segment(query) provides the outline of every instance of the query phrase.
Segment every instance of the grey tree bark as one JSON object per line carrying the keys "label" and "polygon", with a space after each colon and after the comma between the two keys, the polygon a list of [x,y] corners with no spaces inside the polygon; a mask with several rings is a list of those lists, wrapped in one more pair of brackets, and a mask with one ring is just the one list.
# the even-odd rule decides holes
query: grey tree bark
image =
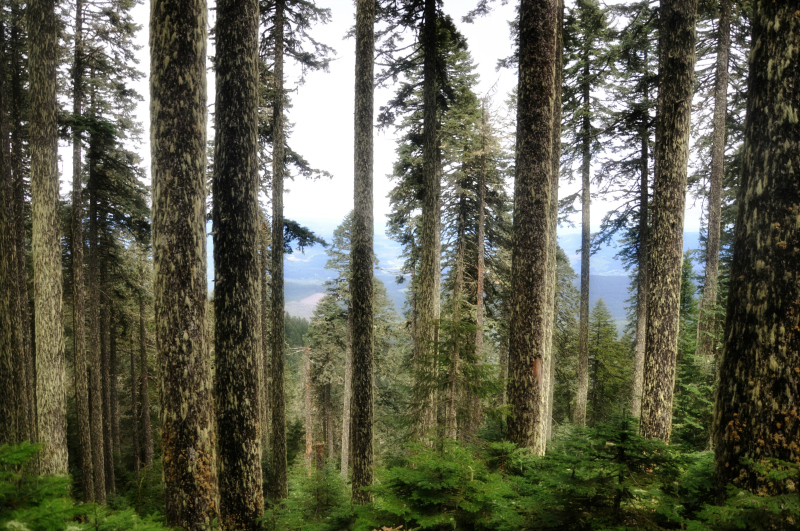
{"label": "grey tree bark", "polygon": [[67,475],[65,362],[62,314],[61,254],[59,233],[58,204],[57,133],[56,64],[58,52],[58,27],[54,0],[33,0],[26,6],[30,48],[29,58],[30,100],[31,117],[30,124],[31,189],[33,213],[32,248],[34,271],[34,302],[35,308],[37,440],[43,445],[39,455],[39,472],[44,475]]}
{"label": "grey tree bark", "polygon": [[372,0],[358,0],[356,10],[356,45],[354,143],[354,203],[351,248],[351,278],[350,283],[352,326],[352,411],[351,424],[353,473],[352,478],[353,501],[358,505],[371,502],[371,494],[362,489],[373,484],[373,308],[373,239],[374,231],[373,208],[373,150],[374,44],[375,4]]}
{"label": "grey tree bark", "polygon": [[162,439],[167,524],[193,530],[206,529],[217,516],[217,483],[211,369],[208,349],[205,210],[206,190],[206,64],[207,13],[205,0],[154,0],[151,4],[150,38],[151,58],[151,150],[153,185],[153,241],[156,342],[159,355]]}
{"label": "grey tree bark", "polygon": [[724,175],[724,156],[726,132],[728,73],[731,39],[730,33],[731,17],[731,0],[720,0],[719,5],[718,34],[715,76],[713,130],[712,141],[710,187],[708,199],[706,254],[702,297],[700,303],[697,337],[697,357],[709,360],[714,356],[716,340],[715,336],[719,265],[721,220],[721,198]]}
{"label": "grey tree bark", "polygon": [[800,463],[800,420],[797,407],[800,378],[797,361],[800,350],[800,281],[800,225],[797,218],[800,201],[800,128],[797,123],[800,112],[800,19],[793,3],[761,0],[753,3],[752,22],[752,51],[750,55],[744,154],[728,301],[724,349],[721,362],[714,417],[716,474],[719,496],[723,499],[729,482],[762,496],[780,494],[795,496],[797,487],[787,476],[783,479],[768,479],[754,470],[758,465],[776,459],[792,463]]}
{"label": "grey tree bark", "polygon": [[260,283],[258,245],[259,237],[258,174],[259,158],[257,134],[259,93],[258,46],[259,0],[217,0],[216,59],[215,149],[213,187],[214,259],[215,360],[217,429],[226,435],[218,441],[219,464],[220,512],[222,523],[228,529],[256,529],[263,510],[259,381],[261,345]]}
{"label": "grey tree bark", "polygon": [[659,88],[657,114],[657,134],[655,150],[656,180],[653,202],[653,217],[648,260],[649,290],[640,434],[648,438],[669,442],[672,422],[672,405],[677,353],[684,213],[688,158],[691,109],[694,76],[697,0],[662,0],[659,39]]}
{"label": "grey tree bark", "polygon": [[546,296],[552,178],[553,109],[556,51],[557,0],[521,0],[519,31],[519,66],[516,167],[512,254],[511,306],[508,370],[508,401],[512,409],[508,424],[507,439],[538,454],[544,453],[541,424],[544,420],[543,402],[543,360],[546,332]]}

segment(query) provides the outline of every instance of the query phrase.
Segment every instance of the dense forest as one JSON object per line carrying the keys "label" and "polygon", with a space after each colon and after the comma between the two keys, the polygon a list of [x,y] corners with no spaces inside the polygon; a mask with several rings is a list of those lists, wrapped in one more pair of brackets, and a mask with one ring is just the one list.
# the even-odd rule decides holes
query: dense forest
{"label": "dense forest", "polygon": [[[800,6],[793,0],[514,0],[516,18],[507,21],[513,52],[495,65],[518,79],[510,93],[480,90],[477,66],[463,28],[497,14],[506,1],[472,0],[468,14],[456,19],[445,10],[453,0],[354,0],[355,15],[342,48],[354,44],[353,179],[315,167],[296,147],[293,98],[300,87],[327,97],[306,75],[329,70],[337,52],[317,33],[337,12],[308,0],[149,0],[149,25],[133,16],[139,0],[1,0],[0,22],[0,530],[447,530],[800,529]],[[328,240],[283,210],[286,181],[329,178],[352,191],[352,208]],[[395,135],[386,234],[397,244],[405,304],[398,309],[376,271],[375,133]],[[330,275],[310,320],[286,312],[287,257],[322,246]],[[621,331],[604,300],[589,303],[592,255],[613,245],[630,278],[626,326]],[[684,252],[686,201],[703,204],[701,250]],[[581,232],[580,262],[574,264],[558,243],[558,228],[576,218]],[[139,120],[137,82],[149,78],[149,127]],[[140,64],[137,38],[149,28],[149,65]],[[591,229],[591,203],[604,210],[600,228]]]}

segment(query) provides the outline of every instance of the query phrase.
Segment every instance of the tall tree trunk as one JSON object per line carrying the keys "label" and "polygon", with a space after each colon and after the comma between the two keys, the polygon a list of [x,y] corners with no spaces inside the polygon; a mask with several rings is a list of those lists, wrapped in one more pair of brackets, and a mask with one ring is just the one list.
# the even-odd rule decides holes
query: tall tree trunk
{"label": "tall tree trunk", "polygon": [[581,134],[582,165],[581,169],[582,181],[582,224],[581,257],[579,343],[578,366],[578,377],[574,419],[575,424],[582,426],[586,424],[587,397],[589,382],[589,316],[591,236],[590,225],[590,206],[591,202],[590,189],[591,154],[590,89],[589,78],[590,74],[589,63],[588,39],[584,47],[583,60],[582,102],[583,112]]}
{"label": "tall tree trunk", "polygon": [[325,433],[325,457],[332,460],[335,456],[335,450],[333,417],[331,395],[331,382],[327,382],[324,386],[324,411]]}
{"label": "tall tree trunk", "polygon": [[13,182],[10,160],[8,122],[7,117],[6,66],[5,11],[0,20],[0,106],[3,110],[0,116],[0,445],[17,443],[21,439],[19,431],[21,403],[17,388],[17,379],[15,373],[16,358],[18,354],[16,340],[20,331],[14,328],[18,323],[15,314],[18,309],[14,284],[17,263],[16,254],[16,243],[14,239]]}
{"label": "tall tree trunk", "polygon": [[[153,462],[153,444],[151,420],[150,415],[148,363],[146,345],[145,310],[144,297],[140,295],[139,302],[139,336],[140,380],[141,418],[142,444],[142,462],[145,467],[150,468]],[[142,268],[140,272],[142,283],[144,282],[144,272]]]}
{"label": "tall tree trunk", "polygon": [[424,58],[423,71],[423,146],[422,203],[419,272],[417,278],[417,308],[414,347],[415,368],[414,399],[418,410],[415,414],[415,430],[417,438],[421,440],[430,435],[437,422],[436,340],[438,298],[437,279],[439,274],[437,246],[440,217],[440,186],[438,168],[438,126],[436,64],[437,52],[437,11],[436,0],[424,0],[424,19],[421,32],[421,45]]}
{"label": "tall tree trunk", "polygon": [[659,86],[657,120],[656,159],[657,177],[653,202],[653,220],[648,261],[649,289],[645,358],[640,431],[644,437],[669,441],[672,422],[672,404],[677,352],[685,195],[686,190],[691,108],[694,76],[697,0],[662,0],[659,37]]}
{"label": "tall tree trunk", "polygon": [[774,458],[796,464],[800,461],[800,420],[797,409],[800,380],[797,363],[800,346],[800,281],[800,225],[798,221],[800,186],[797,162],[800,158],[800,67],[800,20],[792,2],[761,1],[753,3],[752,34],[743,163],[727,311],[725,342],[716,397],[715,426],[716,474],[720,497],[724,499],[727,485],[731,483],[759,495],[783,494],[797,496],[796,486],[787,476],[783,479],[768,479],[754,469]]}
{"label": "tall tree trunk", "polygon": [[351,430],[352,378],[352,325],[353,321],[352,310],[352,300],[348,302],[347,317],[347,323],[345,357],[345,369],[343,391],[342,435],[340,472],[343,478],[347,478],[349,474],[349,462],[351,450],[350,441]]}
{"label": "tall tree trunk", "polygon": [[355,117],[354,122],[354,204],[351,246],[351,283],[350,287],[352,322],[352,404],[351,433],[353,473],[352,478],[353,501],[358,505],[371,502],[371,494],[362,489],[372,485],[373,479],[373,303],[374,299],[373,278],[373,245],[374,229],[373,206],[373,154],[374,40],[375,3],[369,0],[357,0],[356,17]]}
{"label": "tall tree trunk", "polygon": [[110,343],[109,350],[110,401],[111,417],[111,434],[113,446],[113,454],[117,459],[120,454],[120,439],[119,416],[118,371],[116,314],[111,312],[111,318],[109,330]]}
{"label": "tall tree trunk", "polygon": [[452,304],[451,315],[452,325],[450,333],[451,341],[450,377],[447,386],[445,428],[445,437],[455,440],[459,432],[458,418],[459,386],[458,382],[461,362],[462,338],[462,309],[464,286],[464,278],[466,203],[466,196],[462,194],[459,203],[459,212],[456,230],[456,250],[454,274],[455,275],[452,296]]}
{"label": "tall tree trunk", "polygon": [[708,199],[708,221],[703,293],[700,304],[697,337],[697,355],[702,359],[708,360],[714,355],[716,340],[714,333],[716,320],[716,312],[720,246],[721,216],[721,198],[724,174],[724,155],[726,132],[728,69],[731,41],[730,33],[731,15],[731,0],[720,0],[719,7],[718,34],[715,79],[713,129],[711,161],[710,191]]}
{"label": "tall tree trunk", "polygon": [[270,288],[268,272],[269,268],[269,232],[270,228],[266,217],[262,215],[262,227],[260,239],[261,255],[260,275],[261,279],[261,322],[262,392],[261,396],[262,404],[262,453],[266,452],[269,445],[270,436],[269,421],[271,412],[270,399],[270,353],[271,349],[270,338]]}
{"label": "tall tree trunk", "polygon": [[259,0],[218,0],[216,31],[216,123],[213,195],[215,289],[214,290],[217,429],[224,434],[217,446],[220,463],[220,512],[223,525],[229,529],[255,529],[263,512],[259,381],[261,345],[260,283],[258,247],[259,234],[258,175],[259,158],[257,132],[259,95],[258,42]]}
{"label": "tall tree trunk", "polygon": [[313,390],[311,372],[311,365],[310,348],[305,346],[303,361],[303,379],[304,417],[305,451],[304,455],[306,468],[306,472],[310,477],[312,470],[312,466],[314,453],[313,448],[314,433],[313,410]]}
{"label": "tall tree trunk", "polygon": [[288,481],[286,444],[284,370],[285,344],[284,299],[284,239],[283,194],[285,165],[284,97],[283,65],[284,61],[285,0],[276,0],[275,7],[274,37],[275,43],[273,72],[276,98],[273,104],[273,169],[272,206],[273,210],[272,241],[272,325],[271,329],[272,351],[271,367],[272,377],[271,393],[272,411],[272,433],[273,495],[277,498],[284,498],[288,496]]}
{"label": "tall tree trunk", "polygon": [[150,40],[151,52],[151,149],[153,184],[153,237],[156,343],[159,352],[162,438],[167,524],[193,530],[206,529],[217,516],[217,487],[211,369],[208,349],[205,210],[206,190],[206,60],[207,12],[205,0],[154,0],[151,4]]}
{"label": "tall tree trunk", "polygon": [[553,129],[551,189],[548,261],[548,279],[546,307],[547,317],[545,344],[547,363],[547,378],[546,412],[544,428],[544,441],[550,440],[552,432],[552,418],[556,363],[553,342],[555,331],[555,303],[557,287],[556,273],[557,261],[558,196],[560,175],[562,99],[563,65],[563,44],[564,0],[558,0],[556,30],[555,71],[553,109]]}
{"label": "tall tree trunk", "polygon": [[130,357],[130,389],[132,438],[134,469],[134,478],[138,483],[141,463],[140,433],[139,426],[138,388],[139,384],[137,379],[136,362],[136,350],[134,346],[133,328],[131,325],[129,341]]}
{"label": "tall tree trunk", "polygon": [[[86,354],[84,290],[84,254],[81,147],[81,128],[73,125],[73,177],[72,200],[72,234],[71,243],[73,286],[73,325],[75,365],[74,377],[83,497],[85,501],[94,501],[93,469],[89,401],[88,368]],[[82,28],[83,18],[83,0],[77,0],[76,5],[74,58],[73,69],[73,115],[75,119],[82,116],[83,86],[83,77],[84,73]]]}
{"label": "tall tree trunk", "polygon": [[16,243],[17,255],[16,281],[17,294],[16,298],[18,309],[13,315],[19,320],[14,327],[20,333],[17,360],[15,368],[20,405],[20,418],[19,427],[21,440],[36,441],[35,369],[32,348],[30,308],[26,262],[25,242],[26,238],[23,158],[22,150],[23,140],[22,112],[23,102],[23,93],[21,76],[23,69],[23,42],[21,29],[23,16],[19,0],[12,0],[9,42],[9,49],[11,69],[10,76],[10,130],[12,142],[10,161],[13,181],[14,225],[13,232]]}
{"label": "tall tree trunk", "polygon": [[511,305],[512,311],[510,324],[508,400],[512,410],[508,423],[508,439],[540,455],[545,451],[540,423],[544,422],[542,360],[547,333],[545,315],[550,218],[550,207],[552,183],[552,143],[554,78],[557,0],[521,0],[520,21],[516,167],[512,255]]}
{"label": "tall tree trunk", "polygon": [[[100,310],[100,336],[102,395],[102,422],[105,471],[105,486],[107,495],[115,495],[115,480],[112,419],[112,406],[110,356],[109,340],[110,336],[110,322],[111,302],[107,296],[108,288],[106,281],[106,272],[108,268],[107,257],[101,261],[100,276],[101,297]],[[106,238],[101,236],[102,246],[106,248]]]}
{"label": "tall tree trunk", "polygon": [[32,244],[34,267],[34,291],[36,346],[36,396],[38,440],[43,446],[39,454],[39,473],[46,475],[67,475],[66,414],[66,401],[62,312],[61,256],[59,232],[58,206],[57,133],[56,65],[58,50],[58,27],[54,0],[31,0],[27,9],[30,50],[29,55],[31,121],[30,126],[31,186],[33,208]]}
{"label": "tall tree trunk", "polygon": [[101,348],[100,323],[99,255],[97,211],[97,178],[96,171],[98,155],[96,138],[94,134],[90,137],[88,157],[89,171],[89,277],[88,281],[90,325],[89,335],[90,355],[90,403],[91,413],[90,426],[91,434],[95,499],[97,503],[102,504],[106,502],[105,452],[104,448],[103,427],[102,359]]}
{"label": "tall tree trunk", "polygon": [[648,282],[648,238],[649,194],[649,112],[649,98],[646,91],[643,102],[643,115],[640,127],[641,152],[640,157],[640,189],[637,262],[638,262],[637,289],[636,336],[634,346],[634,369],[631,408],[631,415],[638,418],[641,413],[641,403],[644,373],[644,367],[647,321],[647,303],[649,295]]}

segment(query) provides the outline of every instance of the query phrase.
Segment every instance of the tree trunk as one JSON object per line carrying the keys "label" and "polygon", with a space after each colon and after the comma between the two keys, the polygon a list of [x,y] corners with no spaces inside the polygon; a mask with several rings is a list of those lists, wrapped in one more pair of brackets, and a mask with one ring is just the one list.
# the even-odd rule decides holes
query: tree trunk
{"label": "tree trunk", "polygon": [[374,229],[373,206],[373,149],[374,43],[375,3],[370,0],[357,0],[356,19],[355,115],[354,122],[354,205],[351,244],[351,283],[350,287],[352,315],[352,405],[351,432],[353,473],[352,478],[353,501],[358,505],[371,502],[371,494],[362,489],[373,484],[373,343],[373,303],[374,299],[373,278],[373,245]]}
{"label": "tree trunk", "polygon": [[314,432],[313,413],[313,390],[311,372],[311,365],[310,348],[305,346],[303,361],[304,414],[305,450],[304,456],[306,468],[306,472],[310,477],[312,470],[312,466],[314,454],[313,447]]}
{"label": "tree trunk", "polygon": [[458,380],[460,371],[462,342],[461,337],[463,292],[464,288],[465,231],[466,213],[466,196],[462,193],[459,203],[459,212],[456,230],[456,248],[455,267],[453,272],[455,276],[453,284],[451,318],[452,322],[450,334],[451,342],[450,376],[447,389],[445,427],[445,437],[455,440],[459,432],[458,419],[459,387]]}
{"label": "tree trunk", "polygon": [[642,118],[640,130],[641,149],[640,160],[640,193],[639,208],[638,245],[637,260],[638,264],[637,283],[637,298],[636,335],[634,347],[634,369],[631,408],[631,415],[638,418],[641,413],[641,403],[644,373],[644,367],[647,321],[647,301],[649,296],[648,281],[648,239],[649,175],[649,117],[649,98],[646,91],[643,104],[645,114]]}
{"label": "tree trunk", "polygon": [[325,454],[326,458],[333,459],[335,455],[334,428],[331,395],[331,383],[327,382],[324,386],[324,411],[325,433]]}
{"label": "tree trunk", "polygon": [[[106,281],[106,272],[108,268],[107,258],[101,261],[100,280],[101,291],[100,318],[101,364],[102,392],[102,421],[105,473],[106,495],[115,495],[114,449],[113,442],[112,413],[111,372],[110,348],[109,344],[110,334],[110,322],[111,302],[107,296],[108,288]],[[106,245],[106,238],[102,238],[104,248]]]}
{"label": "tree trunk", "polygon": [[138,483],[141,463],[140,433],[139,429],[138,384],[136,366],[136,351],[134,346],[133,327],[130,327],[130,334],[129,342],[130,354],[130,389],[132,438],[134,469],[134,478]]}
{"label": "tree trunk", "polygon": [[39,454],[39,472],[44,475],[67,475],[66,412],[66,401],[62,312],[61,253],[59,233],[58,203],[59,197],[57,161],[57,132],[56,65],[58,50],[58,27],[54,0],[32,0],[27,7],[29,37],[30,107],[31,111],[30,130],[31,190],[33,209],[32,245],[34,266],[34,288],[36,347],[36,396],[38,440],[43,446]]}
{"label": "tree trunk", "polygon": [[786,474],[784,479],[768,479],[754,470],[757,465],[776,459],[796,464],[800,461],[800,421],[797,410],[800,375],[797,368],[797,356],[800,351],[800,282],[800,226],[798,222],[800,187],[797,162],[800,158],[800,129],[797,124],[800,113],[800,30],[795,6],[790,2],[761,1],[753,3],[751,52],[740,199],[736,223],[733,260],[728,300],[725,341],[716,400],[715,423],[716,473],[720,497],[724,499],[726,486],[730,483],[760,495],[796,495],[796,487]]}
{"label": "tree trunk", "polygon": [[557,19],[557,0],[522,0],[520,7],[520,30],[515,201],[512,244],[511,319],[510,323],[508,400],[512,410],[508,423],[508,439],[538,454],[545,452],[540,424],[544,421],[542,360],[545,344],[545,311],[550,219],[550,207],[552,183],[552,142],[555,51],[555,39]]}
{"label": "tree trunk", "polygon": [[710,360],[715,352],[716,338],[714,334],[716,319],[717,294],[719,263],[721,220],[721,198],[724,175],[724,156],[726,132],[728,69],[731,41],[730,32],[731,0],[720,0],[719,7],[718,34],[715,79],[713,129],[711,163],[710,190],[708,200],[708,221],[703,292],[700,304],[697,337],[697,356],[701,359]]}
{"label": "tree trunk", "polygon": [[230,529],[255,529],[263,511],[259,382],[261,343],[260,284],[258,246],[259,217],[258,194],[259,187],[257,126],[258,122],[258,22],[259,0],[218,0],[217,5],[216,44],[216,123],[213,193],[214,252],[215,282],[214,297],[217,430],[226,435],[218,440],[219,466],[220,512],[223,525]]}
{"label": "tree trunk", "polygon": [[99,276],[99,252],[97,218],[96,175],[97,157],[96,139],[93,134],[90,138],[88,157],[89,169],[89,277],[88,281],[90,325],[89,335],[90,355],[90,382],[91,434],[95,499],[98,504],[104,504],[106,499],[105,456],[103,430],[102,362],[100,339]]}
{"label": "tree trunk", "polygon": [[206,190],[206,41],[207,13],[205,0],[154,0],[151,4],[150,40],[151,50],[151,148],[153,187],[153,237],[156,343],[158,348],[161,384],[161,420],[167,524],[193,530],[206,529],[217,516],[217,488],[211,369],[208,349],[205,210]]}
{"label": "tree trunk", "polygon": [[342,438],[341,449],[341,459],[340,472],[343,478],[347,478],[349,474],[349,462],[351,450],[350,442],[351,428],[352,380],[352,326],[353,321],[352,313],[352,300],[348,303],[347,316],[347,331],[345,355],[345,370],[343,386]]}
{"label": "tree trunk", "polygon": [[436,0],[424,0],[424,18],[420,39],[424,58],[423,73],[423,143],[422,202],[419,272],[417,278],[417,309],[414,345],[415,370],[414,399],[418,410],[415,414],[415,433],[418,440],[424,440],[436,426],[437,420],[436,346],[435,341],[438,316],[438,301],[437,278],[440,273],[438,266],[437,247],[440,212],[440,186],[438,168],[438,127],[436,67],[437,50],[437,11]]}
{"label": "tree trunk", "polygon": [[587,40],[583,53],[582,110],[583,114],[581,131],[582,151],[582,200],[581,278],[580,283],[580,311],[579,334],[578,375],[576,401],[573,420],[575,424],[582,426],[586,424],[587,397],[589,382],[589,317],[591,234],[590,227],[590,206],[591,202],[590,189],[591,154],[590,89],[589,78],[590,74],[589,63],[590,59]]}
{"label": "tree trunk", "polygon": [[284,21],[285,0],[276,0],[274,29],[275,33],[274,74],[276,99],[273,103],[273,182],[272,268],[272,363],[272,423],[273,495],[278,499],[288,497],[288,480],[286,446],[284,370],[285,346],[284,297],[284,241],[283,192],[285,168],[285,138],[283,108],[284,100],[283,66],[284,58]]}
{"label": "tree trunk", "polygon": [[649,243],[651,251],[648,260],[649,290],[645,358],[640,431],[643,436],[669,442],[672,422],[672,404],[677,352],[684,213],[689,144],[691,105],[694,76],[697,0],[661,0],[661,27],[659,33],[659,84],[657,122],[656,157],[657,179],[654,192],[652,230]]}
{"label": "tree trunk", "polygon": [[[146,345],[145,312],[144,297],[140,295],[139,304],[139,337],[140,371],[141,378],[140,389],[141,408],[142,454],[142,462],[145,467],[150,468],[153,462],[153,443],[150,413],[148,363]],[[140,272],[142,284],[144,282],[144,272],[142,268]]]}
{"label": "tree trunk", "polygon": [[271,315],[269,306],[270,288],[268,271],[269,267],[269,225],[266,218],[262,216],[263,225],[260,238],[261,252],[261,328],[262,340],[261,344],[262,350],[262,393],[261,397],[262,403],[262,453],[266,453],[269,446],[270,435],[269,422],[271,410],[270,402],[270,328],[269,324]]}
{"label": "tree trunk", "polygon": [[[89,401],[88,369],[86,355],[84,288],[84,254],[81,147],[81,128],[73,125],[73,177],[72,200],[72,234],[71,243],[73,286],[73,324],[75,367],[74,379],[83,497],[85,501],[94,501],[93,469]],[[83,47],[82,34],[83,12],[83,0],[76,0],[74,65],[73,69],[73,115],[75,119],[82,116],[83,84]]]}
{"label": "tree trunk", "polygon": [[113,446],[113,454],[117,459],[120,453],[119,405],[118,380],[117,336],[116,323],[116,315],[112,314],[109,332],[110,337],[109,358],[111,409],[111,431]]}
{"label": "tree trunk", "polygon": [[557,13],[554,90],[553,111],[553,130],[550,214],[548,261],[548,279],[546,309],[547,317],[545,344],[547,363],[546,373],[547,377],[547,391],[545,411],[544,437],[545,441],[551,440],[552,430],[552,418],[556,363],[553,342],[555,330],[555,303],[557,287],[556,275],[557,263],[558,194],[560,175],[562,97],[564,0],[558,0]]}

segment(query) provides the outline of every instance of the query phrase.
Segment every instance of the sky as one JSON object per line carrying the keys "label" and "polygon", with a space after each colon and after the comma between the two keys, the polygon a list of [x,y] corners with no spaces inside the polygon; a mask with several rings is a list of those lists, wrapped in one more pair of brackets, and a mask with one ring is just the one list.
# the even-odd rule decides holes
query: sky
{"label": "sky", "polygon": [[[303,85],[297,86],[297,69],[287,64],[287,88],[291,89],[292,106],[286,119],[294,125],[290,142],[292,147],[308,159],[312,166],[330,172],[333,178],[311,181],[300,178],[286,183],[285,217],[299,221],[327,238],[353,206],[353,175],[354,39],[344,37],[355,21],[355,6],[353,0],[317,0],[317,6],[331,8],[332,18],[330,23],[312,28],[316,39],[333,47],[337,52],[328,72],[310,72]],[[493,89],[495,103],[501,105],[516,84],[516,72],[507,69],[498,71],[496,67],[498,59],[509,56],[513,52],[508,23],[514,16],[515,2],[495,2],[492,13],[469,24],[461,23],[462,17],[478,0],[444,0],[443,10],[452,17],[466,38],[480,77],[476,91],[480,96]],[[137,37],[139,67],[146,75],[133,86],[144,97],[136,109],[137,116],[144,128],[143,138],[133,147],[143,158],[149,184],[149,54],[148,43],[149,1],[134,8],[134,20],[143,26]],[[393,184],[388,178],[395,156],[396,137],[393,130],[375,132],[374,190],[376,231],[382,230],[389,207],[387,195]],[[686,232],[699,231],[701,206],[688,197],[685,225]],[[61,149],[62,193],[66,195],[71,181],[71,149],[64,144]],[[593,232],[598,230],[603,216],[615,204],[598,198],[592,202],[591,227]],[[375,111],[391,97],[394,87],[377,89],[375,97]],[[214,89],[214,74],[209,69],[208,76],[209,112],[213,111]],[[561,196],[576,192],[580,185],[574,183],[561,185]],[[559,228],[560,235],[579,231],[578,214],[575,218],[576,226]],[[214,10],[209,10],[209,24],[213,24]]]}

